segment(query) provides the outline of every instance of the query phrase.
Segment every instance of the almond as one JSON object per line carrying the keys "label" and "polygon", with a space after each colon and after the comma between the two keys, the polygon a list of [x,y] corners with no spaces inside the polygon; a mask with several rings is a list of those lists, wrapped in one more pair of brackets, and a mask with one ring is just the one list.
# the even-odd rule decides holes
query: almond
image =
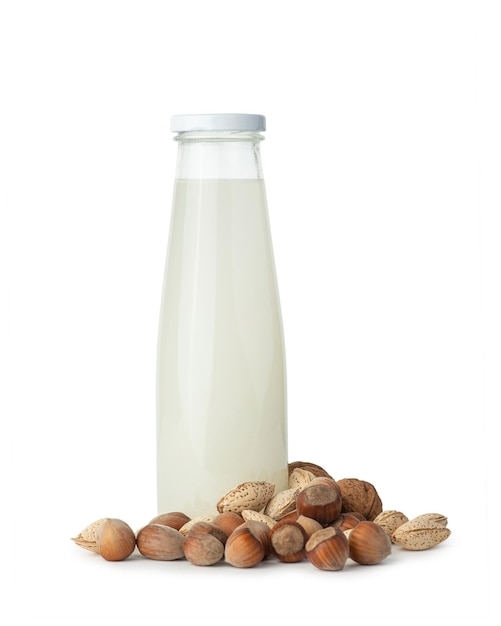
{"label": "almond", "polygon": [[292,489],[283,490],[271,498],[268,502],[263,513],[268,516],[276,520],[287,514],[296,508],[296,498],[301,489],[292,488]]}
{"label": "almond", "polygon": [[245,510],[241,513],[243,520],[248,521],[259,521],[264,523],[271,529],[277,523],[275,519],[263,513],[251,510]]}
{"label": "almond", "polygon": [[80,532],[76,537],[71,539],[78,546],[93,552],[99,553],[98,542],[98,531],[106,522],[108,518],[102,518],[89,525]]}
{"label": "almond", "polygon": [[288,489],[297,489],[301,490],[315,478],[315,475],[311,472],[302,468],[296,468],[290,473],[288,481]]}
{"label": "almond", "polygon": [[232,489],[222,496],[217,505],[217,509],[219,513],[230,511],[240,513],[245,510],[261,511],[272,497],[275,489],[275,485],[266,481],[250,481],[241,484]]}
{"label": "almond", "polygon": [[392,535],[391,540],[397,545],[405,549],[417,551],[431,548],[446,540],[452,532],[444,526],[424,520],[417,519],[405,523],[397,528]]}
{"label": "almond", "polygon": [[402,513],[398,511],[394,510],[382,511],[373,521],[385,531],[391,538],[393,534],[400,526],[409,521],[409,519]]}

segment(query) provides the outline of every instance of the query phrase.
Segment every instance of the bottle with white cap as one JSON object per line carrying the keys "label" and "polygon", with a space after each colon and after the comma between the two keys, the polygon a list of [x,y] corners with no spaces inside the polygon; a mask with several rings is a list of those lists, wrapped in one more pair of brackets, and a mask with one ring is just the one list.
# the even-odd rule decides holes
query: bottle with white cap
{"label": "bottle with white cap", "polygon": [[276,492],[287,488],[287,419],[285,358],[282,322],[260,149],[265,123],[264,115],[218,114],[214,115],[175,115],[170,126],[179,145],[160,316],[157,363],[157,476],[158,512],[180,511],[192,516],[216,514],[216,503],[225,493],[242,482],[263,481],[274,483]]}

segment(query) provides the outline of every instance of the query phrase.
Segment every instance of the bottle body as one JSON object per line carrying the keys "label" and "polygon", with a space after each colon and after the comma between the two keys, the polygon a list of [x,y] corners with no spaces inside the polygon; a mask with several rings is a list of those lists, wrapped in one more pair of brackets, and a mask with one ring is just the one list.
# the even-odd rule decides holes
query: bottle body
{"label": "bottle body", "polygon": [[176,177],[163,289],[158,344],[157,379],[157,480],[159,513],[178,510],[192,516],[215,513],[217,501],[227,491],[243,481],[268,480],[281,490],[287,486],[287,421],[285,356],[282,323],[264,183],[262,177],[222,178],[218,167],[218,177]]}

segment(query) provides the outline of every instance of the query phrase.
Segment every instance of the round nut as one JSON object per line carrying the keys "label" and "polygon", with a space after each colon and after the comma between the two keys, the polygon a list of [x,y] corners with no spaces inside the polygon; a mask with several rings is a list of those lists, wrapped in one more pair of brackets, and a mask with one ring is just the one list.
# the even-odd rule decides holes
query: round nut
{"label": "round nut", "polygon": [[244,529],[249,528],[254,535],[262,542],[264,550],[264,555],[263,559],[266,559],[271,553],[270,528],[268,524],[262,521],[249,519],[242,526]]}
{"label": "round nut", "polygon": [[358,512],[364,516],[367,520],[372,521],[376,516],[382,512],[382,502],[374,486],[366,481],[350,478],[346,479],[342,479],[337,482],[341,490],[342,504],[342,512]]}
{"label": "round nut", "polygon": [[343,495],[342,494],[341,489],[337,482],[332,477],[328,477],[320,476],[321,477],[316,477],[310,482],[309,486],[313,485],[322,484],[329,486],[333,488],[338,492],[339,496]]}
{"label": "round nut", "polygon": [[224,555],[225,561],[234,567],[243,568],[249,568],[255,566],[265,558],[265,549],[261,540],[249,526],[242,525],[235,529],[228,538],[225,546]]}
{"label": "round nut", "polygon": [[270,537],[272,552],[280,561],[289,563],[301,561],[305,556],[305,546],[308,539],[308,534],[302,525],[294,521],[286,520],[280,520],[270,531]]}
{"label": "round nut", "polygon": [[340,497],[336,488],[325,483],[315,484],[313,480],[309,485],[304,488],[298,495],[296,501],[296,509],[299,514],[316,520],[323,525],[328,524],[335,520],[341,512],[342,502]]}
{"label": "round nut", "polygon": [[144,556],[151,559],[156,560],[168,561],[180,559],[184,557],[183,546],[185,538],[179,531],[171,527],[158,524],[149,524],[141,529],[138,533],[137,538],[137,546],[140,553]]}
{"label": "round nut", "polygon": [[136,543],[136,537],[129,525],[120,519],[108,518],[99,528],[97,532],[97,548],[99,553],[105,560],[112,561],[120,561],[129,557],[135,549]]}
{"label": "round nut", "polygon": [[187,536],[197,533],[205,533],[210,534],[216,538],[224,545],[227,539],[227,536],[223,529],[211,522],[201,521],[193,525],[190,530]]}
{"label": "round nut", "polygon": [[351,559],[360,564],[366,565],[370,565],[378,563],[384,560],[391,552],[391,540],[384,530],[376,524],[370,521],[362,521],[351,530],[348,540],[349,546],[349,555]]}
{"label": "round nut", "polygon": [[[186,559],[195,565],[202,566],[208,566],[213,565],[222,560],[224,553],[224,545],[218,538],[209,532],[199,531],[192,529],[184,541],[183,548]],[[222,530],[218,529],[222,533],[224,534]]]}
{"label": "round nut", "polygon": [[341,513],[330,525],[344,532],[345,531],[354,528],[359,522],[364,520],[365,518],[359,514],[349,513]]}
{"label": "round nut", "polygon": [[213,520],[213,523],[224,531],[227,537],[239,526],[245,522],[241,514],[230,511],[226,511],[228,512],[221,513],[215,516]]}
{"label": "round nut", "polygon": [[343,569],[349,555],[348,540],[343,532],[331,526],[324,529],[319,530],[312,535],[306,544],[306,555],[309,561],[316,567],[323,570],[336,571]]}

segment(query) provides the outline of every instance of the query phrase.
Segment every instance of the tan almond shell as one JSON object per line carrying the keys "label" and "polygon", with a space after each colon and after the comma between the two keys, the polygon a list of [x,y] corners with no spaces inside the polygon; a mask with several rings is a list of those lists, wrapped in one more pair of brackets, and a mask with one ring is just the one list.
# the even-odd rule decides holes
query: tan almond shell
{"label": "tan almond shell", "polygon": [[294,469],[289,476],[288,483],[288,489],[297,489],[301,490],[309,484],[315,477],[313,473],[300,467]]}
{"label": "tan almond shell", "polygon": [[250,510],[244,510],[241,514],[243,519],[246,521],[257,521],[265,523],[270,529],[278,522],[267,514],[256,511]]}
{"label": "tan almond shell", "polygon": [[277,520],[288,513],[292,511],[296,508],[296,498],[301,489],[286,489],[273,496],[268,502],[264,510],[265,515]]}
{"label": "tan almond shell", "polygon": [[223,495],[217,504],[217,509],[219,513],[230,511],[240,513],[245,510],[250,510],[261,511],[272,497],[275,489],[275,484],[264,481],[251,481],[240,484]]}
{"label": "tan almond shell", "polygon": [[72,538],[76,545],[90,551],[99,553],[98,542],[98,531],[109,518],[102,518],[85,527],[75,538]]}
{"label": "tan almond shell", "polygon": [[392,535],[392,542],[404,549],[416,551],[429,549],[443,542],[449,537],[451,533],[450,529],[435,523],[430,523],[419,519],[417,520],[412,520],[400,526],[396,530]]}
{"label": "tan almond shell", "polygon": [[423,514],[416,517],[410,521],[422,521],[437,524],[441,526],[447,526],[448,522],[448,518],[442,514],[434,513],[426,513],[428,514]]}
{"label": "tan almond shell", "polygon": [[401,512],[394,510],[388,510],[382,512],[374,518],[373,522],[382,528],[391,538],[393,534],[400,526],[409,521],[408,517]]}

